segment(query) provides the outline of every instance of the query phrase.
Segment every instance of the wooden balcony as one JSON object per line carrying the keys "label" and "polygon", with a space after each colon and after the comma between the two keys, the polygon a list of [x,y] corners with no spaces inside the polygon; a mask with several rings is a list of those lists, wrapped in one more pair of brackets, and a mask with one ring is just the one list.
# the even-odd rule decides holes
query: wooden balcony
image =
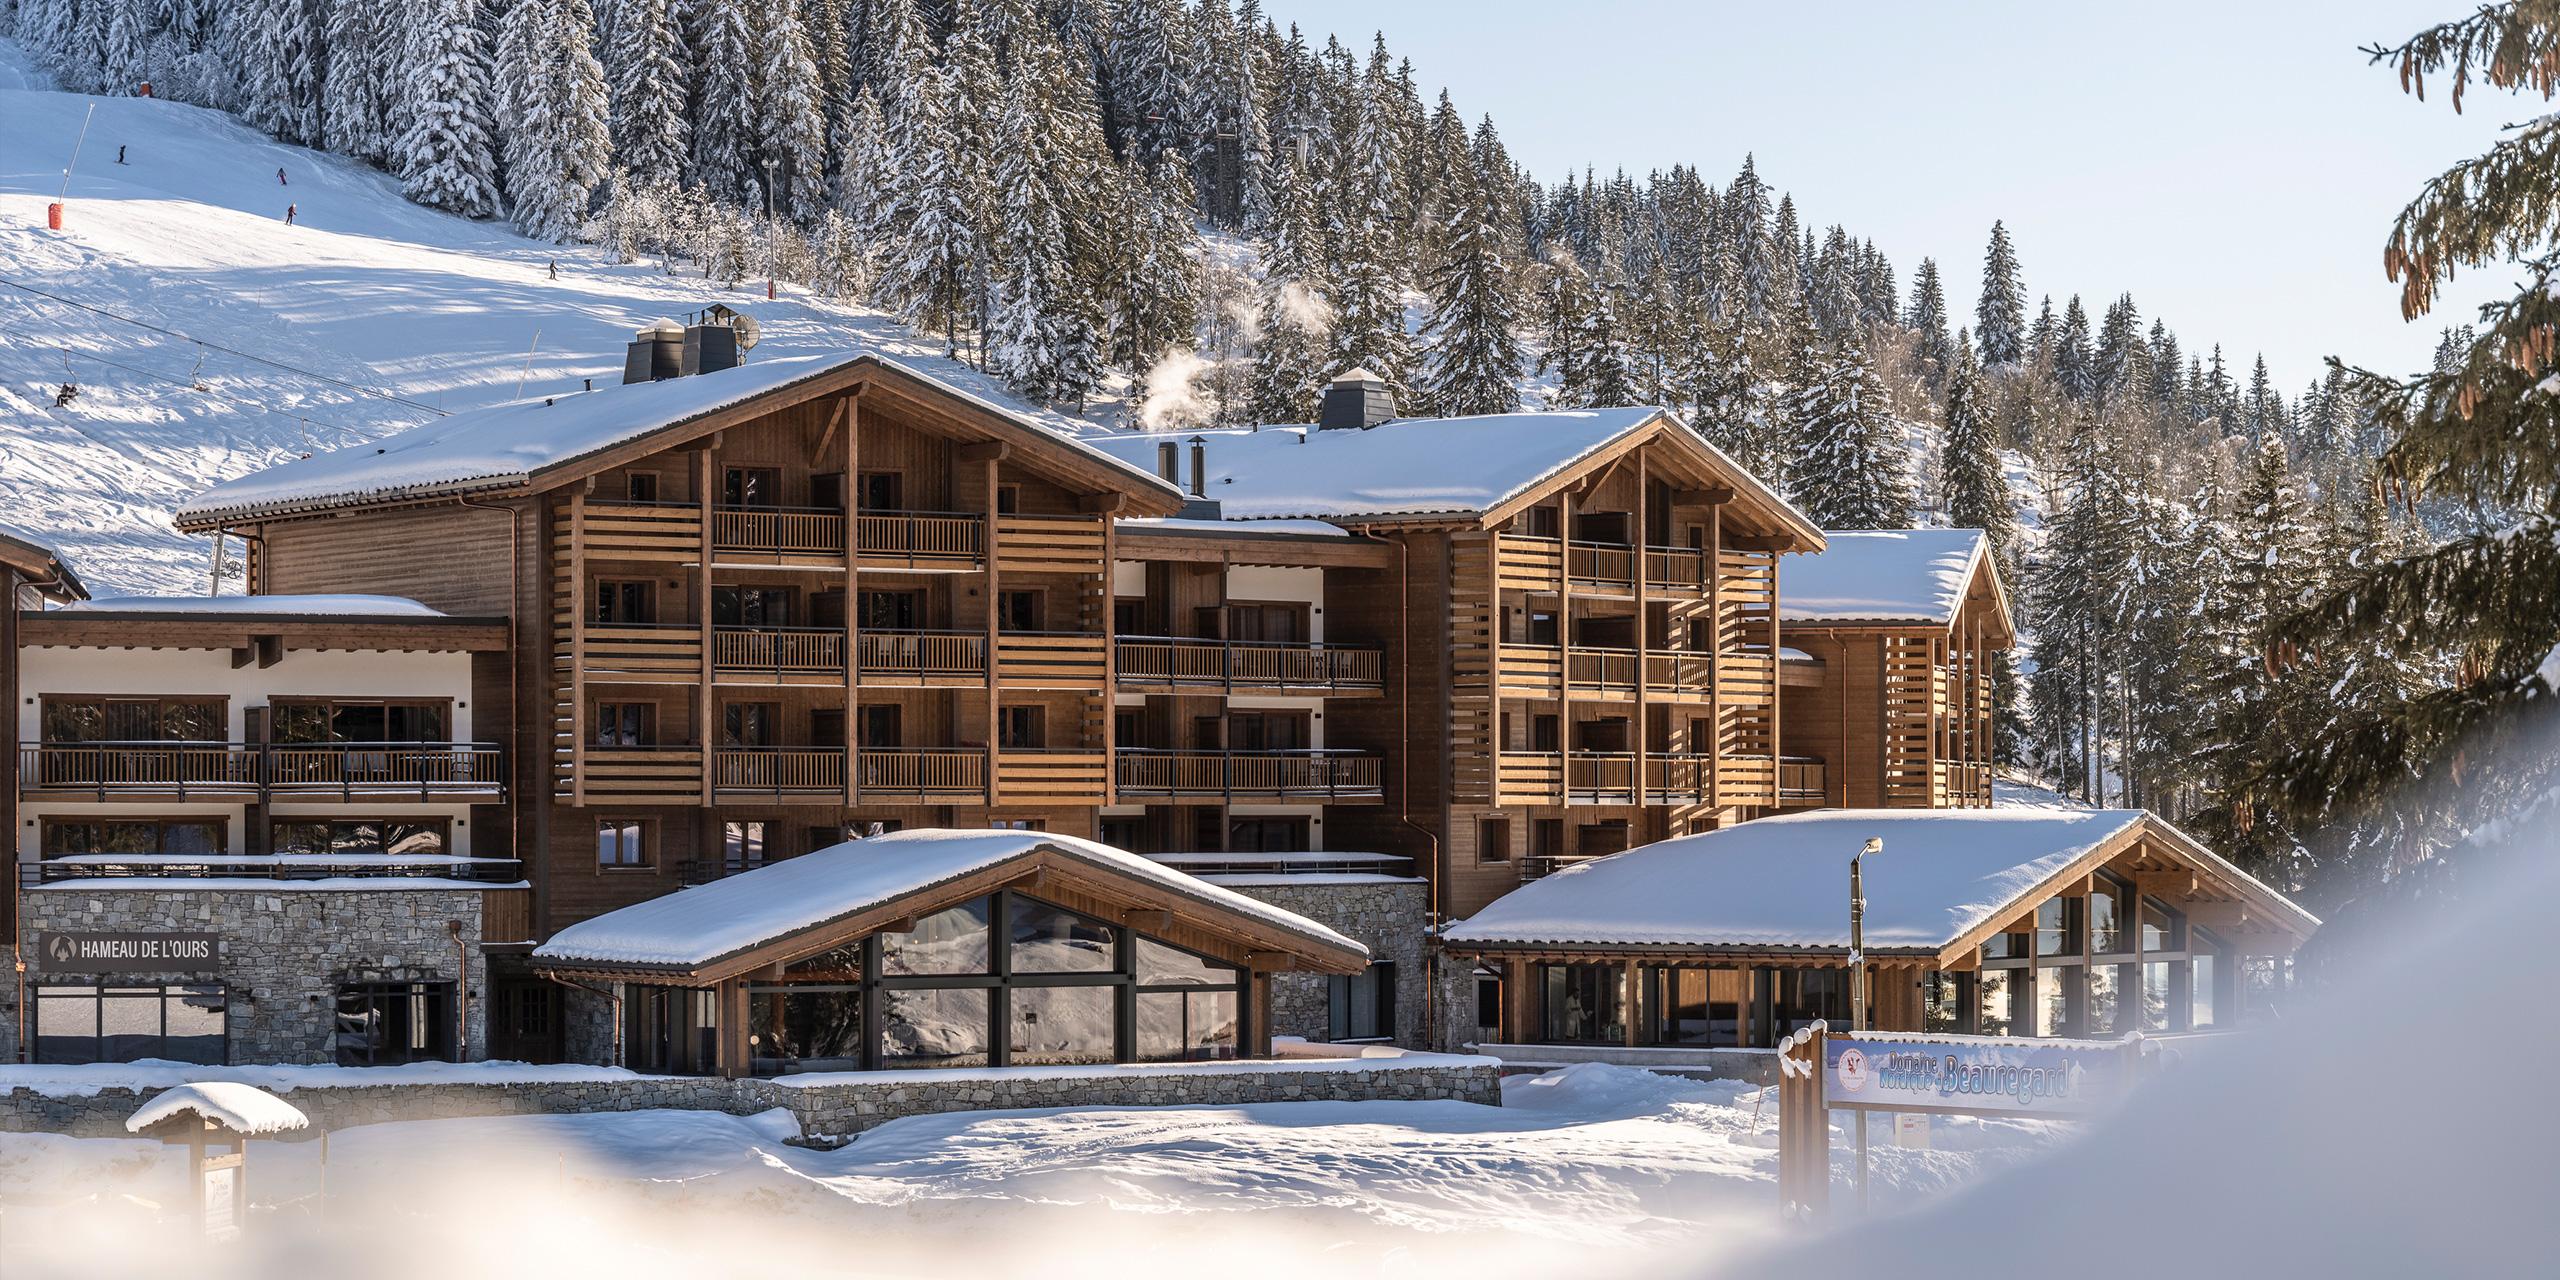
{"label": "wooden balcony", "polygon": [[857,753],[857,795],[859,799],[984,803],[988,781],[988,752],[980,748],[865,748]]}
{"label": "wooden balcony", "polygon": [[1506,804],[1557,804],[1563,801],[1565,768],[1563,753],[1503,751],[1496,758],[1496,802]]}
{"label": "wooden balcony", "polygon": [[[1630,752],[1505,752],[1497,760],[1497,803],[1552,805],[1687,805],[1764,806],[1772,804],[1778,773],[1769,757],[1677,752],[1646,753],[1640,760]],[[1817,801],[1821,792],[1821,762],[1790,762],[1790,777],[1810,788]]]}
{"label": "wooden balcony", "polygon": [[846,792],[844,747],[721,747],[714,753],[713,784],[717,801],[730,802],[758,799],[775,801],[809,799],[841,804]]}
{"label": "wooden balcony", "polygon": [[[1749,666],[1749,655],[1719,655],[1683,650],[1636,650],[1580,646],[1570,649],[1538,645],[1506,644],[1500,650],[1502,691],[1507,695],[1554,698],[1569,690],[1577,696],[1633,695],[1638,689],[1637,670],[1641,661],[1647,696],[1680,699],[1706,699],[1715,689],[1715,673],[1741,671]],[[1763,681],[1735,679],[1725,692],[1745,700],[1760,700]]]}
{"label": "wooden balcony", "polygon": [[[577,526],[578,544],[590,560],[649,561],[692,564],[701,558],[702,522],[701,508],[692,504],[591,502],[584,504]],[[561,516],[563,546],[568,545],[568,515]]]}
{"label": "wooden balcony", "polygon": [[1237,800],[1374,801],[1382,798],[1379,756],[1331,751],[1217,752],[1165,751],[1125,747],[1117,752],[1116,768],[1120,795],[1192,799]]}
{"label": "wooden balcony", "polygon": [[1827,803],[1828,794],[1826,762],[1800,757],[1784,757],[1778,762],[1777,803],[1790,806],[1819,806]]}
{"label": "wooden balcony", "polygon": [[320,744],[181,743],[154,742],[26,744],[20,748],[20,787],[25,796],[106,801],[261,800],[274,795],[305,800],[452,800],[475,802],[504,798],[507,780],[502,748],[488,743],[342,743]]}
{"label": "wooden balcony", "polygon": [[1383,655],[1379,650],[1307,644],[1227,641],[1173,637],[1123,636],[1117,639],[1117,681],[1122,687],[1191,692],[1247,690],[1363,695],[1383,690]]}
{"label": "wooden balcony", "polygon": [[606,683],[698,683],[701,677],[703,636],[699,627],[689,623],[617,623],[586,625],[583,629],[583,646],[576,655],[583,679]]}
{"label": "wooden balcony", "polygon": [[870,511],[857,515],[858,558],[861,568],[934,572],[967,572],[981,568],[985,557],[987,520],[980,514]]}
{"label": "wooden balcony", "polygon": [[844,548],[844,514],[832,508],[752,507],[721,507],[713,511],[713,548],[724,559],[739,555],[782,562],[825,559],[840,563]]}
{"label": "wooden balcony", "polygon": [[22,795],[109,800],[181,800],[193,798],[253,797],[260,792],[263,776],[256,743],[136,742],[21,745],[19,770]]}
{"label": "wooden balcony", "polygon": [[1576,590],[1608,595],[1632,595],[1641,570],[1648,594],[1692,598],[1707,591],[1711,569],[1710,553],[1692,548],[1576,541],[1506,534],[1496,540],[1496,579],[1502,589],[1555,593],[1569,580]]}
{"label": "wooden balcony", "polygon": [[983,684],[986,670],[986,638],[983,632],[908,630],[865,630],[855,637],[861,676],[865,682],[930,686],[973,686]]}
{"label": "wooden balcony", "polygon": [[675,803],[696,804],[703,803],[703,750],[693,746],[645,747],[589,747],[581,753],[582,767],[574,781],[589,805],[624,803],[645,804]]}
{"label": "wooden balcony", "polygon": [[1100,748],[1065,748],[1043,749],[1005,748],[997,751],[994,803],[1001,805],[1040,805],[1077,806],[1102,804],[1110,787],[1110,759]]}
{"label": "wooden balcony", "polygon": [[999,573],[1059,573],[1101,575],[1110,570],[1106,558],[1107,520],[1098,516],[1057,516],[1001,515],[997,517],[996,567]]}
{"label": "wooden balcony", "polygon": [[1000,686],[1011,688],[1054,688],[1101,690],[1109,684],[1110,652],[1108,639],[1100,634],[1052,632],[1001,632],[996,641],[997,680]]}
{"label": "wooden balcony", "polygon": [[713,634],[714,677],[725,682],[788,684],[811,683],[840,683],[843,674],[846,633],[839,629],[750,627],[718,627]]}

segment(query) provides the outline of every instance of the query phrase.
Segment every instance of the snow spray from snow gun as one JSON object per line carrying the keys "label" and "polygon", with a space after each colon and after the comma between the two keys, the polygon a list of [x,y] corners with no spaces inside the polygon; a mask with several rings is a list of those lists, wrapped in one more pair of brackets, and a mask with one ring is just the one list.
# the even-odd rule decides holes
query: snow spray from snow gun
{"label": "snow spray from snow gun", "polygon": [[63,169],[63,179],[60,192],[56,201],[49,204],[47,208],[48,230],[62,231],[68,187],[80,151],[85,143],[85,135],[94,116],[95,103],[91,102],[87,107],[81,129],[75,141],[75,146],[69,161]]}

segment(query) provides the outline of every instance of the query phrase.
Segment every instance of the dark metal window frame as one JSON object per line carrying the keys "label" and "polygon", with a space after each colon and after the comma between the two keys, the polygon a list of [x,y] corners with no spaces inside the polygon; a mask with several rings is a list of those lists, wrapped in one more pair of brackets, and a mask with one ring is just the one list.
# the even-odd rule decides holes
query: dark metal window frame
{"label": "dark metal window frame", "polygon": [[[220,1017],[222,1053],[211,1065],[229,1064],[228,991],[218,982],[195,983],[99,982],[44,982],[27,987],[29,1041],[26,1060],[47,1065],[140,1060],[135,1058],[108,1058],[102,1055],[108,1034],[104,1024],[107,997],[111,994],[124,998],[155,994],[159,1004],[159,1027],[155,1050],[140,1057],[172,1059],[167,1045],[170,1002],[209,995],[223,1003],[213,1011]],[[85,1001],[90,1005],[89,1052],[84,1056],[60,1056],[45,1052],[50,1041],[66,1038],[45,1033],[48,1008]]]}
{"label": "dark metal window frame", "polygon": [[[462,1060],[455,1019],[461,984],[447,979],[365,979],[338,983],[334,991],[332,1052],[334,1060],[341,1066],[399,1065],[418,1062]],[[386,1053],[383,1034],[395,1023],[383,1014],[397,1001],[415,1001],[406,1025],[426,1027],[426,1043],[412,1052],[406,1045]],[[349,1037],[368,1033],[347,1030],[346,1021],[350,1001],[360,1002],[377,1018],[368,1041],[359,1045]]]}

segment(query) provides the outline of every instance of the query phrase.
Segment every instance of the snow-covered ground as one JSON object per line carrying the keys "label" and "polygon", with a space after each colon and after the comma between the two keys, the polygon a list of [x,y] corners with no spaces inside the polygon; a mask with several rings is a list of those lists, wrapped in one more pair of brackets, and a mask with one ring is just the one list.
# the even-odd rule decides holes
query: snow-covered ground
{"label": "snow-covered ground", "polygon": [[[769,303],[759,281],[731,291],[691,274],[667,275],[653,262],[614,266],[595,248],[552,245],[408,204],[389,176],[338,157],[277,143],[223,114],[160,100],[82,96],[55,91],[12,42],[0,42],[0,309],[0,512],[71,555],[95,593],[204,593],[209,544],[171,532],[168,512],[208,485],[308,452],[375,438],[448,412],[619,380],[624,345],[643,323],[725,301],[757,317],[764,338],[750,360],[863,347],[894,355],[964,388],[1031,412],[990,377],[940,357],[941,346],[876,313],[829,304],[789,288]],[[77,144],[63,232],[46,230],[46,205],[57,198]],[[1117,421],[1109,401],[1090,411],[1091,422]],[[243,353],[213,351],[144,324]],[[79,389],[69,406],[55,404],[66,381]]]}
{"label": "snow-covered ground", "polygon": [[[1462,1103],[1286,1103],[1231,1107],[967,1113],[897,1120],[832,1153],[787,1146],[788,1120],[692,1112],[428,1121],[360,1127],[331,1135],[326,1174],[330,1213],[317,1215],[318,1144],[263,1145],[252,1156],[259,1245],[239,1257],[370,1275],[682,1273],[734,1265],[747,1250],[761,1273],[810,1264],[821,1274],[1147,1276],[1461,1273],[1479,1277],[1659,1274],[1668,1267],[1710,1267],[1775,1230],[1775,1099],[1742,1084],[1688,1082],[1617,1067],[1590,1065],[1510,1082],[1502,1109]],[[11,1276],[132,1274],[157,1246],[152,1205],[181,1203],[180,1163],[151,1143],[0,1134],[0,1240]],[[1942,1121],[1931,1150],[1878,1149],[1873,1196],[1887,1210],[1939,1196],[2056,1141],[2057,1128],[2032,1121]],[[364,1226],[390,1218],[433,1221],[416,1251],[388,1250]]]}

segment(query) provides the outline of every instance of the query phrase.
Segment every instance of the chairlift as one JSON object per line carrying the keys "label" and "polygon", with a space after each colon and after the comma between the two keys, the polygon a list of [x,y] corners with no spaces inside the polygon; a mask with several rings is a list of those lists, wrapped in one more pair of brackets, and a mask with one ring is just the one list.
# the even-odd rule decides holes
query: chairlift
{"label": "chairlift", "polygon": [[55,408],[68,407],[77,399],[80,393],[80,386],[72,380],[61,383],[56,395]]}

